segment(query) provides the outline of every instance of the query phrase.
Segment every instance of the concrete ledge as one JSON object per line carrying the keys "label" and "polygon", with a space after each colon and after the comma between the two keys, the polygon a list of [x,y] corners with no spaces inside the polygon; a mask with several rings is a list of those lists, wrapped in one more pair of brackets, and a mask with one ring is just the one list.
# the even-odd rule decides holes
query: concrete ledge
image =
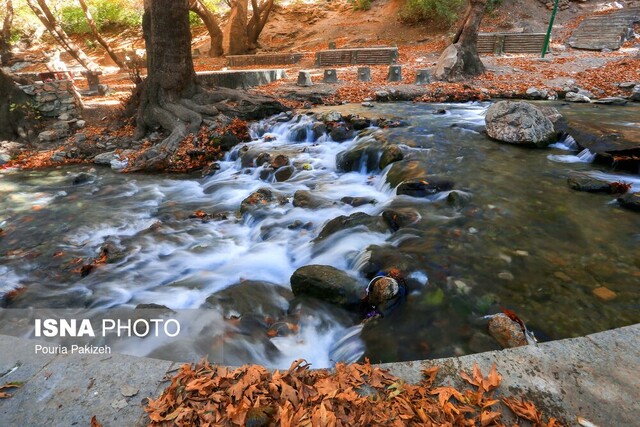
{"label": "concrete ledge", "polygon": [[198,72],[197,75],[201,83],[206,86],[217,86],[235,89],[244,89],[267,84],[280,79],[286,78],[286,72],[282,69],[267,69],[263,70],[246,70],[224,71],[218,71]]}
{"label": "concrete ledge", "polygon": [[[504,379],[499,391],[516,396],[525,395],[546,413],[559,416],[571,425],[575,425],[577,416],[584,417],[600,427],[637,425],[640,413],[640,324],[583,337],[546,343],[538,345],[446,359],[386,364],[380,365],[408,382],[420,381],[422,369],[433,366],[440,367],[437,383],[452,383],[460,370],[471,371],[475,362],[486,374],[494,362]],[[23,387],[12,391],[12,398],[0,400],[0,424],[34,426],[69,425],[88,425],[93,414],[105,427],[146,425],[142,407],[144,398],[157,396],[166,385],[166,373],[179,368],[179,363],[114,354],[107,357],[71,355],[34,355],[36,341],[0,335],[0,384],[15,381],[25,382]],[[121,393],[121,386],[132,386],[140,391],[134,397],[124,397]]]}

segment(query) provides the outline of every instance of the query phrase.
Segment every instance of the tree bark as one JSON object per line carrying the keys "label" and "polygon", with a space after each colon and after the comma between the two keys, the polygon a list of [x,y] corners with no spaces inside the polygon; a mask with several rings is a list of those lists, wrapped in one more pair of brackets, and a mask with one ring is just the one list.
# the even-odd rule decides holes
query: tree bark
{"label": "tree bark", "polygon": [[37,4],[32,0],[26,0],[26,2],[47,29],[61,46],[88,71],[95,74],[102,74],[100,66],[91,60],[69,37],[59,24],[51,12],[44,0],[37,0]]}
{"label": "tree bark", "polygon": [[230,4],[231,5],[231,9],[228,21],[224,30],[223,45],[225,54],[230,55],[237,55],[247,53],[249,46],[247,31],[248,5],[248,0],[232,0]]}
{"label": "tree bark", "polygon": [[454,81],[458,81],[479,75],[485,72],[485,68],[479,56],[477,49],[477,40],[478,32],[485,10],[487,0],[470,0],[465,17],[455,37],[453,42],[442,54],[439,59],[436,67],[435,76],[436,80]]}
{"label": "tree bark", "polygon": [[251,0],[252,8],[253,13],[248,25],[247,30],[249,47],[253,49],[260,47],[258,40],[261,33],[265,26],[274,4],[274,0],[266,0],[259,4],[258,5],[258,0]]}
{"label": "tree bark", "polygon": [[209,52],[209,57],[218,57],[223,55],[223,34],[220,28],[215,15],[199,0],[189,0],[189,9],[198,15],[205,25],[209,33],[211,44]]}
{"label": "tree bark", "polygon": [[143,30],[147,52],[147,64],[148,76],[142,85],[142,92],[137,114],[137,127],[134,139],[141,139],[148,130],[162,128],[170,133],[163,141],[140,154],[134,162],[132,170],[159,170],[166,169],[172,156],[189,133],[196,133],[203,124],[214,124],[221,112],[227,117],[240,117],[246,119],[257,119],[283,111],[284,107],[273,99],[255,95],[249,95],[236,90],[217,88],[213,91],[204,90],[198,83],[193,65],[191,51],[191,37],[188,18],[189,0],[145,0],[145,11],[143,17]]}
{"label": "tree bark", "polygon": [[5,15],[2,28],[0,31],[0,55],[2,55],[2,65],[6,64],[10,58],[10,43],[12,24],[13,24],[14,12],[12,0],[5,0]]}
{"label": "tree bark", "polygon": [[0,140],[27,140],[33,138],[33,118],[29,116],[30,108],[29,103],[30,97],[21,91],[10,76],[0,69]]}
{"label": "tree bark", "polygon": [[111,48],[105,39],[101,36],[99,32],[96,24],[92,17],[91,13],[88,8],[85,0],[79,0],[82,9],[83,9],[85,16],[93,34],[96,39],[103,47],[107,52],[116,65],[121,69],[125,69],[125,64],[115,53]]}

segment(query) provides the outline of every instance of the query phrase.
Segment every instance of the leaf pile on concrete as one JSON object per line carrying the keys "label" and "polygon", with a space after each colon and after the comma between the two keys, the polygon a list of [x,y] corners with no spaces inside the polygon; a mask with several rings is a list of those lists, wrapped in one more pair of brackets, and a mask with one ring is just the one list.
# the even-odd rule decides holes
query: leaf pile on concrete
{"label": "leaf pile on concrete", "polygon": [[288,370],[271,372],[259,365],[248,365],[235,369],[210,364],[204,361],[194,365],[184,365],[172,379],[170,385],[157,400],[150,399],[146,408],[150,419],[150,426],[246,426],[254,427],[273,426],[294,427],[341,426],[505,426],[501,420],[505,405],[519,417],[541,427],[556,427],[561,425],[554,417],[545,422],[542,413],[529,401],[513,398],[496,399],[493,393],[502,380],[494,365],[486,378],[476,365],[472,372],[459,375],[473,387],[461,391],[450,386],[434,386],[438,368],[425,369],[420,384],[410,384],[367,362],[363,364],[337,364],[334,370],[311,370],[305,360],[296,360]]}

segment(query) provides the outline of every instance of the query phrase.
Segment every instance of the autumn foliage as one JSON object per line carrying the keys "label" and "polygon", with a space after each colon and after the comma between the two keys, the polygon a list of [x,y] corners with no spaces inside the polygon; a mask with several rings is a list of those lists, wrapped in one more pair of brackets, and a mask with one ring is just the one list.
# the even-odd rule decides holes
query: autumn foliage
{"label": "autumn foliage", "polygon": [[561,426],[554,418],[545,423],[542,413],[532,403],[522,399],[511,398],[497,399],[494,394],[502,379],[494,365],[486,378],[476,365],[471,374],[462,372],[461,377],[472,387],[461,391],[449,386],[434,387],[438,368],[424,369],[421,383],[411,385],[372,364],[337,364],[334,371],[309,369],[309,365],[302,360],[297,360],[284,372],[271,372],[262,366],[248,365],[235,369],[210,364],[205,361],[195,365],[183,365],[168,387],[157,400],[150,399],[146,409],[152,426],[380,426],[502,426],[502,402],[518,417],[531,421],[537,426]]}

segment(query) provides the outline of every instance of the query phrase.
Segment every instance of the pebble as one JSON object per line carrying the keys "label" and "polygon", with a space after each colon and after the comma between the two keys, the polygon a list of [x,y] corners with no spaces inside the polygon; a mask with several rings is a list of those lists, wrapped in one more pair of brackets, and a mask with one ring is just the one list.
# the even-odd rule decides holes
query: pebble
{"label": "pebble", "polygon": [[573,281],[572,278],[565,273],[561,272],[555,272],[553,276],[567,283],[569,283]]}
{"label": "pebble", "polygon": [[111,406],[112,408],[117,410],[122,409],[128,406],[128,403],[126,399],[122,399],[118,400],[114,400],[111,404]]}
{"label": "pebble", "polygon": [[370,102],[362,102],[361,104],[363,107],[372,108],[375,106]]}
{"label": "pebble", "polygon": [[132,397],[138,394],[139,390],[139,389],[129,385],[125,385],[121,387],[121,394],[125,397]]}
{"label": "pebble", "polygon": [[515,255],[522,257],[528,257],[529,255],[530,254],[526,251],[520,250],[516,250],[515,253]]}
{"label": "pebble", "polygon": [[512,273],[508,272],[504,271],[506,272],[500,272],[497,277],[503,280],[512,281],[514,280],[514,277]]}
{"label": "pebble", "polygon": [[593,294],[602,300],[607,301],[614,300],[617,296],[617,294],[613,291],[603,286],[604,287],[599,287],[593,290]]}
{"label": "pebble", "polygon": [[470,227],[468,230],[469,233],[472,234],[476,234],[478,233],[478,229],[474,228],[475,227]]}
{"label": "pebble", "polygon": [[500,254],[499,255],[499,259],[503,260],[504,261],[508,264],[510,264],[512,261],[512,257],[502,253]]}

